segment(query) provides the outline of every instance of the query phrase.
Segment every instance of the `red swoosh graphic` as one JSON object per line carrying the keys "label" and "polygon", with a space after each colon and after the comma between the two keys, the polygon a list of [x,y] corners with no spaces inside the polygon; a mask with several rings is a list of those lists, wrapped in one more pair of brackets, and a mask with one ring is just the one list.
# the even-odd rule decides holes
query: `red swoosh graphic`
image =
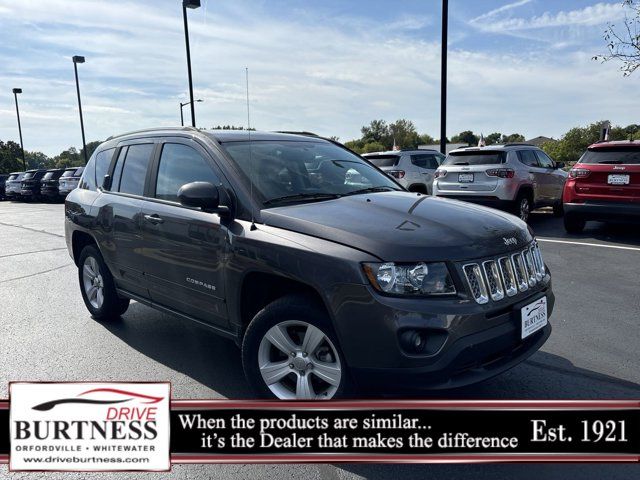
{"label": "red swoosh graphic", "polygon": [[86,391],[76,396],[83,396],[91,393],[102,392],[114,393],[118,394],[131,396],[141,398],[149,400],[142,403],[148,404],[152,404],[160,402],[164,397],[156,397],[133,392],[118,389],[108,388],[99,388]]}

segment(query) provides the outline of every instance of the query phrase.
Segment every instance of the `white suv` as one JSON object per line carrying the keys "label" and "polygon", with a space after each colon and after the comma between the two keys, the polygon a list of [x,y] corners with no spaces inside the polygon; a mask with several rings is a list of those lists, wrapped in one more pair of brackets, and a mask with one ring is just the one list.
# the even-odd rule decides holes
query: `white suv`
{"label": "white suv", "polygon": [[432,194],[432,185],[435,172],[446,157],[436,150],[425,150],[410,150],[379,152],[363,154],[362,156],[392,177],[409,191],[427,194]]}
{"label": "white suv", "polygon": [[527,221],[531,210],[538,207],[552,206],[556,215],[562,215],[562,192],[568,173],[562,170],[564,163],[555,162],[540,149],[528,144],[506,144],[483,147],[472,147],[452,150],[435,174],[433,189],[434,195],[468,201],[507,210]]}

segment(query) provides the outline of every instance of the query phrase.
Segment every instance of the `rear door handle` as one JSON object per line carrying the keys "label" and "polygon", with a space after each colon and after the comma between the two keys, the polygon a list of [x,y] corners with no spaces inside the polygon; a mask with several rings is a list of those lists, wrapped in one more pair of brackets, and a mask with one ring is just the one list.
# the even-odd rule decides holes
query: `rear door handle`
{"label": "rear door handle", "polygon": [[164,219],[159,216],[156,214],[151,215],[145,214],[144,217],[145,220],[153,224],[160,224],[164,222]]}

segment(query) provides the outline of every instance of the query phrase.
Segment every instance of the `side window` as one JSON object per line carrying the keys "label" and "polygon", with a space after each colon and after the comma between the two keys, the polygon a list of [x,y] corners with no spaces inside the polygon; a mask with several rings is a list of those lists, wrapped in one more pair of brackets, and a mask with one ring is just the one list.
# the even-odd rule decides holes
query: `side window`
{"label": "side window", "polygon": [[535,151],[536,154],[541,167],[546,168],[555,168],[555,165],[553,161],[542,151]]}
{"label": "side window", "polygon": [[122,147],[117,158],[116,162],[112,176],[111,187],[110,191],[118,191],[119,189],[120,181],[125,157],[128,150],[127,146]]}
{"label": "side window", "polygon": [[125,158],[119,185],[119,192],[142,196],[144,193],[144,188],[147,170],[152,152],[155,144],[140,144],[138,145],[130,145]]}
{"label": "side window", "polygon": [[168,143],[163,146],[159,164],[156,186],[156,198],[171,201],[178,202],[177,191],[184,185],[196,181],[208,182],[218,186],[221,183],[218,177],[214,172],[206,159],[201,156],[196,150],[186,145]]}
{"label": "side window", "polygon": [[524,164],[528,166],[535,167],[539,167],[538,163],[537,158],[533,150],[522,150],[518,152],[520,161]]}
{"label": "side window", "polygon": [[95,166],[97,154],[94,151],[94,153],[89,160],[84,170],[84,172],[79,183],[78,188],[86,190],[96,190],[95,175]]}
{"label": "side window", "polygon": [[421,168],[430,169],[434,169],[434,170],[438,168],[439,164],[438,160],[435,154],[419,154],[417,155],[411,155],[411,160],[412,164],[417,166]]}
{"label": "side window", "polygon": [[100,152],[96,155],[95,162],[95,183],[97,187],[102,187],[104,176],[107,174],[115,148],[111,148]]}

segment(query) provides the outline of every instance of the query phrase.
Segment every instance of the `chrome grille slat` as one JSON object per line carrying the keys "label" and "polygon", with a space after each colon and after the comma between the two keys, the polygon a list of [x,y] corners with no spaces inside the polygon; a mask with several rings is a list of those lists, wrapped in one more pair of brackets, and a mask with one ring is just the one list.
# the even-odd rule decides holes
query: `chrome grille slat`
{"label": "chrome grille slat", "polygon": [[503,257],[498,260],[504,283],[507,296],[511,297],[517,294],[518,290],[514,269],[509,257]]}
{"label": "chrome grille slat", "polygon": [[518,287],[521,292],[528,290],[528,285],[527,274],[523,259],[521,253],[517,253],[512,255],[511,257],[516,276]]}
{"label": "chrome grille slat", "polygon": [[486,287],[479,264],[474,263],[465,265],[463,269],[473,296],[476,302],[480,304],[486,304],[489,300]]}
{"label": "chrome grille slat", "polygon": [[491,260],[483,262],[483,267],[486,278],[490,296],[493,301],[498,301],[504,298],[504,290],[499,270],[497,264],[494,260]]}
{"label": "chrome grille slat", "polygon": [[522,255],[527,272],[528,283],[530,287],[536,286],[537,281],[536,274],[530,250],[528,249],[524,251],[523,250]]}

